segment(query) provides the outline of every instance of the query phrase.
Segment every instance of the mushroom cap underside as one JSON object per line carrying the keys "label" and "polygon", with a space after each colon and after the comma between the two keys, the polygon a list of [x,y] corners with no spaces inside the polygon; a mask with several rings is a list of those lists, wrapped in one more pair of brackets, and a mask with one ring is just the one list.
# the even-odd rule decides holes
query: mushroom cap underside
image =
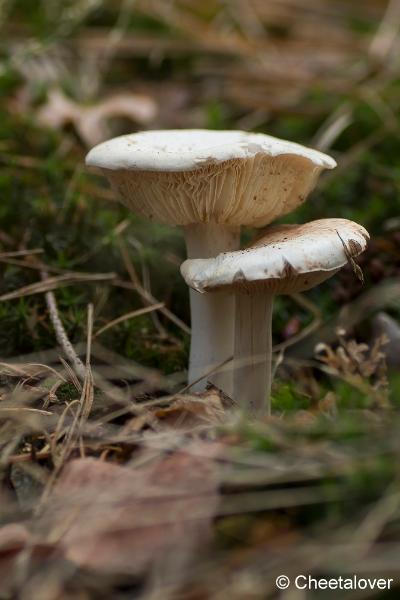
{"label": "mushroom cap underside", "polygon": [[234,131],[178,130],[174,131],[152,131],[124,136],[103,143],[93,149],[87,156],[86,164],[102,168],[118,198],[130,209],[147,218],[170,225],[186,225],[198,223],[213,223],[230,226],[246,225],[260,227],[293,210],[303,203],[315,185],[323,168],[333,168],[336,163],[330,157],[312,149],[266,135]]}
{"label": "mushroom cap underside", "polygon": [[229,288],[242,292],[268,289],[277,294],[286,294],[309,289],[335,274],[338,270],[366,249],[370,234],[360,225],[345,219],[323,219],[300,225],[280,225],[269,227],[251,246],[235,252],[223,253],[214,258],[186,260],[181,267],[181,272],[187,284],[199,292],[213,291]]}

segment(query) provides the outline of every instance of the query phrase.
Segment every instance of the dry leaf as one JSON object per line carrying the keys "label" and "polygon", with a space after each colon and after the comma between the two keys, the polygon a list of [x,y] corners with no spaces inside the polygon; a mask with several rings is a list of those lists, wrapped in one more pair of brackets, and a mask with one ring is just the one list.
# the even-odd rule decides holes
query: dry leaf
{"label": "dry leaf", "polygon": [[111,574],[119,573],[136,576],[155,568],[182,565],[191,555],[196,547],[208,537],[210,520],[215,514],[217,499],[217,478],[212,460],[193,454],[199,451],[198,446],[191,452],[180,451],[162,458],[148,466],[134,469],[89,458],[74,460],[67,464],[45,507],[41,527],[48,532],[47,541],[60,547],[68,559],[80,566]]}
{"label": "dry leaf", "polygon": [[158,109],[154,100],[148,96],[130,93],[118,93],[100,101],[96,104],[88,106],[77,103],[69,98],[58,87],[49,91],[47,103],[37,112],[38,121],[44,126],[56,129],[61,129],[71,123],[83,142],[90,147],[108,138],[111,134],[108,123],[109,118],[123,117],[141,125],[147,125],[153,121],[157,114]]}
{"label": "dry leaf", "polygon": [[0,528],[0,556],[6,551],[10,552],[19,551],[23,547],[30,541],[31,537],[30,533],[24,525],[17,523],[10,523]]}
{"label": "dry leaf", "polygon": [[342,379],[374,400],[376,404],[383,407],[388,405],[388,383],[386,375],[386,367],[385,354],[382,348],[389,342],[385,336],[378,337],[371,347],[366,344],[346,339],[344,330],[338,329],[337,333],[339,340],[339,346],[335,349],[324,343],[319,343],[315,348],[316,357],[325,365],[325,371],[334,376]]}
{"label": "dry leaf", "polygon": [[[52,556],[58,555],[58,552],[51,546],[45,544],[37,543],[33,536],[23,524],[15,523],[11,523],[4,526],[0,529],[0,592],[1,598],[16,597],[13,593],[22,582],[21,577],[22,574],[26,575],[39,564],[41,565]],[[21,569],[21,560],[20,559],[24,552],[24,570]]]}
{"label": "dry leaf", "polygon": [[165,427],[175,429],[191,429],[197,426],[209,424],[215,424],[221,421],[225,413],[222,401],[218,392],[214,388],[201,394],[193,395],[177,395],[171,398],[161,399],[156,405],[145,407],[141,413],[131,419],[125,424],[121,433],[122,438],[127,435],[141,431],[148,428],[158,431]]}
{"label": "dry leaf", "polygon": [[173,400],[167,407],[157,408],[154,412],[155,416],[162,422],[174,427],[193,427],[197,425],[215,423],[221,420],[224,414],[224,411],[220,396],[217,392],[213,391],[197,396],[176,396]]}

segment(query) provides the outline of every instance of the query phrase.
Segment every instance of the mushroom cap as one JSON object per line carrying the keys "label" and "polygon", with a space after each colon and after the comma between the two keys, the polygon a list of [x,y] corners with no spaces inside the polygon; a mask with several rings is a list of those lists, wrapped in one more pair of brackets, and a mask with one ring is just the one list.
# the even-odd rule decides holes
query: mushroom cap
{"label": "mushroom cap", "polygon": [[270,227],[250,246],[240,251],[223,253],[214,258],[186,260],[181,266],[181,272],[187,284],[199,292],[214,291],[224,288],[231,288],[238,291],[249,292],[258,290],[268,290],[276,294],[293,293],[310,289],[333,275],[352,258],[357,256],[366,249],[370,234],[360,225],[345,219],[322,219],[299,225],[279,225]]}
{"label": "mushroom cap", "polygon": [[86,158],[86,164],[104,169],[117,170],[123,169],[141,171],[171,171],[175,172],[196,170],[210,163],[214,164],[234,159],[250,158],[260,153],[273,157],[284,155],[302,156],[317,166],[324,168],[334,168],[337,164],[332,158],[320,152],[293,142],[283,140],[264,134],[240,131],[198,130],[160,130],[158,131],[147,131],[121,136],[104,142],[91,149]]}
{"label": "mushroom cap", "polygon": [[236,131],[185,130],[166,130],[141,132],[116,138],[102,143],[92,149],[86,157],[86,164],[103,170],[122,201],[131,209],[149,218],[173,225],[213,222],[232,226],[241,225],[263,226],[279,216],[292,210],[302,203],[315,184],[319,174],[325,168],[330,169],[335,167],[335,161],[327,155],[292,142],[285,141],[264,134]]}

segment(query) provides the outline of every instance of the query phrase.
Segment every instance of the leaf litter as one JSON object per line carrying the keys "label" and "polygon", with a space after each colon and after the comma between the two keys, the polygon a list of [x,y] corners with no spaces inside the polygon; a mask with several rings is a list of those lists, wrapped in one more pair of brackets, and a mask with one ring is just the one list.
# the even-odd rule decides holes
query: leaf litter
{"label": "leaf litter", "polygon": [[[358,263],[375,285],[363,292],[350,264],[333,290],[334,300],[344,305],[327,324],[316,308],[297,303],[316,317],[308,328],[293,320],[295,334],[277,346],[281,354],[276,366],[275,411],[271,419],[253,424],[236,412],[214,388],[202,395],[179,393],[186,373],[167,375],[114,352],[107,341],[108,329],[127,327],[149,310],[159,338],[171,340],[191,332],[185,321],[171,310],[168,293],[151,292],[145,261],[139,258],[142,280],[136,274],[130,249],[109,246],[109,235],[82,251],[77,264],[94,257],[101,247],[121,253],[130,282],[109,273],[74,273],[61,262],[47,266],[30,258],[43,249],[25,250],[31,231],[19,232],[0,230],[2,264],[10,275],[25,268],[48,271],[53,276],[28,285],[15,278],[1,298],[4,311],[11,305],[23,311],[31,300],[39,306],[45,294],[53,293],[56,305],[72,285],[97,284],[140,297],[144,308],[120,310],[95,330],[105,345],[91,338],[92,319],[87,320],[87,344],[70,344],[84,369],[61,346],[1,361],[0,400],[0,596],[10,598],[53,600],[119,598],[239,599],[276,597],[275,578],[282,573],[383,570],[398,575],[398,489],[399,423],[395,388],[388,389],[384,339],[379,337],[368,344],[356,329],[376,310],[397,310],[399,294],[398,230],[373,238],[370,251]],[[56,33],[44,42],[30,39],[24,26],[15,30],[13,43],[5,51],[22,81],[7,104],[10,114],[26,113],[62,134],[59,146],[48,152],[62,160],[66,175],[74,174],[66,195],[72,204],[57,205],[58,189],[49,183],[56,175],[45,170],[46,183],[38,191],[48,204],[39,204],[39,213],[49,213],[56,227],[53,244],[62,249],[63,228],[73,213],[74,226],[82,224],[82,197],[110,200],[110,191],[75,175],[76,155],[83,159],[83,147],[114,133],[115,117],[127,116],[133,126],[220,127],[263,128],[285,115],[292,119],[296,136],[309,139],[309,129],[296,130],[298,118],[318,120],[317,141],[328,149],[339,138],[341,172],[375,149],[398,127],[392,113],[390,79],[395,76],[396,4],[369,0],[360,4],[297,2],[205,3],[151,1],[133,3],[141,20],[149,19],[150,29],[130,31],[125,18],[133,4],[126,1],[113,29],[87,21],[115,11],[108,1],[72,1],[58,14],[56,3],[48,7]],[[36,147],[13,138],[1,145],[6,177],[29,177],[34,169],[42,176],[42,141]],[[128,68],[130,93],[123,98],[107,67],[128,62],[148,60],[152,76],[144,83]],[[360,97],[363,111],[378,110],[380,126],[346,145],[346,135],[356,129]],[[373,178],[368,164],[374,198],[383,195],[382,180]],[[67,309],[58,313],[66,332],[70,314]],[[333,174],[320,185],[323,192],[338,176]],[[104,218],[98,207],[89,219]]]}

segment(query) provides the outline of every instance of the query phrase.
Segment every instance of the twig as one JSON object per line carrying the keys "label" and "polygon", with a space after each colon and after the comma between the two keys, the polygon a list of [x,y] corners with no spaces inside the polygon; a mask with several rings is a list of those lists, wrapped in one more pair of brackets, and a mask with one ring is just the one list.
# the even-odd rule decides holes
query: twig
{"label": "twig", "polygon": [[[64,353],[71,363],[75,371],[80,378],[84,380],[85,374],[85,367],[83,363],[76,353],[69,339],[59,315],[58,309],[55,296],[52,291],[47,291],[45,295],[46,304],[48,309],[50,319],[54,329],[57,341],[63,350]],[[48,279],[48,275],[45,271],[41,271],[41,275],[42,281],[46,281]]]}
{"label": "twig", "polygon": [[17,464],[23,462],[27,462],[45,460],[52,456],[48,450],[43,452],[37,452],[33,457],[31,453],[18,454],[16,455],[11,455],[8,459],[8,463],[9,465],[13,464]]}

